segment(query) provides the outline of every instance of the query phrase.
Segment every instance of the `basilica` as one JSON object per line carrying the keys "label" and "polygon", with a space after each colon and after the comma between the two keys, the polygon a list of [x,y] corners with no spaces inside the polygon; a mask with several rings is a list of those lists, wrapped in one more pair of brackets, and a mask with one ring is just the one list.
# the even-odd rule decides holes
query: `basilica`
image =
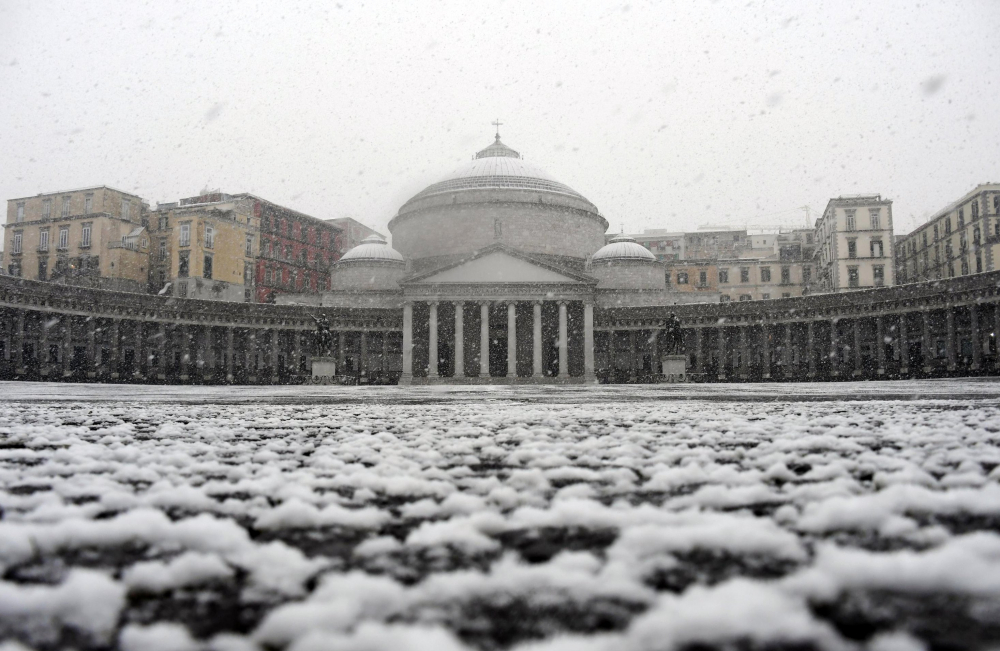
{"label": "basilica", "polygon": [[[313,298],[321,307],[402,311],[399,383],[539,383],[595,382],[595,350],[608,350],[594,324],[594,311],[674,304],[683,299],[679,293],[668,291],[663,267],[647,249],[624,235],[605,243],[609,224],[595,205],[578,192],[555,179],[502,142],[498,132],[495,141],[450,175],[419,192],[403,205],[388,225],[393,246],[375,234],[348,252],[333,266],[330,290]],[[656,345],[658,323],[643,335],[642,347],[653,343],[643,361],[646,372],[662,372],[662,356]],[[280,302],[302,303],[303,296],[291,296]]]}

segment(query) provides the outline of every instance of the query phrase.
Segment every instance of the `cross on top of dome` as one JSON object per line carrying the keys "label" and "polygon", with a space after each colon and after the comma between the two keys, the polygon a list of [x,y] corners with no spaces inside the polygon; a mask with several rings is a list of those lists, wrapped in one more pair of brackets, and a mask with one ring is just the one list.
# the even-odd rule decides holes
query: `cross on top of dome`
{"label": "cross on top of dome", "polygon": [[497,127],[495,142],[484,149],[476,153],[475,159],[494,157],[507,157],[520,159],[521,155],[516,151],[503,144],[500,139],[499,128],[503,123],[498,119],[491,124]]}

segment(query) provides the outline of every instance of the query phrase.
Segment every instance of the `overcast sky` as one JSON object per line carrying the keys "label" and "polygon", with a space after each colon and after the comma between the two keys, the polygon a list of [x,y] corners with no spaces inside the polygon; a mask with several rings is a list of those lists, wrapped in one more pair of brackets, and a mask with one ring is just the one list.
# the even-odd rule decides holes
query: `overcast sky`
{"label": "overcast sky", "polygon": [[3,199],[92,185],[107,185],[136,193],[154,204],[196,194],[204,187],[251,193],[322,218],[350,216],[381,230],[407,197],[440,178],[493,140],[492,120],[501,118],[503,141],[596,203],[616,231],[655,228],[693,230],[702,224],[803,224],[806,204],[817,217],[831,196],[876,191],[893,200],[897,234],[907,231],[981,182],[1000,181],[1000,1],[659,2],[408,2],[269,3],[0,0],[0,193]]}

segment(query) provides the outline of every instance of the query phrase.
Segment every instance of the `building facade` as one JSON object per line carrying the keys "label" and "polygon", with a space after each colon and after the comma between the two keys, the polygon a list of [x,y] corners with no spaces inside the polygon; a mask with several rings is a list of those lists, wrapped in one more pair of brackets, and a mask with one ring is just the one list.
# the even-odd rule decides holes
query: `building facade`
{"label": "building facade", "polygon": [[380,233],[353,218],[347,217],[324,220],[340,229],[340,237],[339,241],[340,251],[346,251],[355,247],[362,243],[367,238],[375,235],[385,238]]}
{"label": "building facade", "polygon": [[840,196],[830,200],[821,218],[816,221],[815,236],[816,244],[815,267],[809,291],[820,292],[837,292],[891,285],[895,283],[895,273],[892,218],[892,202],[877,195]]}
{"label": "building facade", "polygon": [[812,267],[811,263],[800,260],[781,260],[775,257],[767,259],[753,259],[721,260],[717,261],[718,277],[718,290],[721,302],[763,300],[797,297],[806,294],[805,287],[809,281]]}
{"label": "building facade", "polygon": [[330,267],[340,256],[344,250],[342,228],[333,220],[323,220],[286,208],[265,200],[247,195],[253,202],[253,210],[259,218],[260,230],[260,249],[253,278],[255,285],[254,295],[256,302],[274,302],[279,295],[290,293],[315,292],[329,289]]}
{"label": "building facade", "polygon": [[1000,184],[981,184],[960,199],[935,214],[923,225],[911,233],[897,239],[895,248],[897,276],[900,283],[940,279],[985,272],[1000,268]]}
{"label": "building facade", "polygon": [[636,242],[649,250],[660,262],[673,262],[686,259],[684,247],[685,241],[685,234],[681,232],[672,232],[661,229],[646,229],[640,234],[631,235]]}
{"label": "building facade", "polygon": [[43,194],[8,201],[7,220],[5,227],[5,249],[7,257],[7,272],[11,275],[40,280],[134,292],[145,291],[149,268],[149,242],[145,227],[147,220],[147,207],[141,197],[103,186],[76,190]]}

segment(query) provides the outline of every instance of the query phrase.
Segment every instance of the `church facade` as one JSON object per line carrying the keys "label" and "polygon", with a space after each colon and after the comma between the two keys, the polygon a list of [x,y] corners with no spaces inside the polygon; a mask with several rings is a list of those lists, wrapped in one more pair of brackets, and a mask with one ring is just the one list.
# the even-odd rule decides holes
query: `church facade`
{"label": "church facade", "polygon": [[[608,222],[587,198],[523,159],[519,153],[502,143],[498,133],[494,143],[475,154],[471,161],[408,200],[389,223],[393,247],[376,235],[346,253],[332,269],[331,290],[310,299],[319,306],[333,308],[362,307],[401,313],[399,383],[561,383],[597,381],[597,351],[609,351],[608,334],[595,331],[595,310],[615,310],[684,302],[685,295],[668,289],[663,268],[649,251],[626,236],[604,243]],[[655,375],[663,371],[656,328],[652,328],[652,353],[643,358],[644,372]],[[284,303],[309,303],[309,298],[291,296],[280,300]]]}

